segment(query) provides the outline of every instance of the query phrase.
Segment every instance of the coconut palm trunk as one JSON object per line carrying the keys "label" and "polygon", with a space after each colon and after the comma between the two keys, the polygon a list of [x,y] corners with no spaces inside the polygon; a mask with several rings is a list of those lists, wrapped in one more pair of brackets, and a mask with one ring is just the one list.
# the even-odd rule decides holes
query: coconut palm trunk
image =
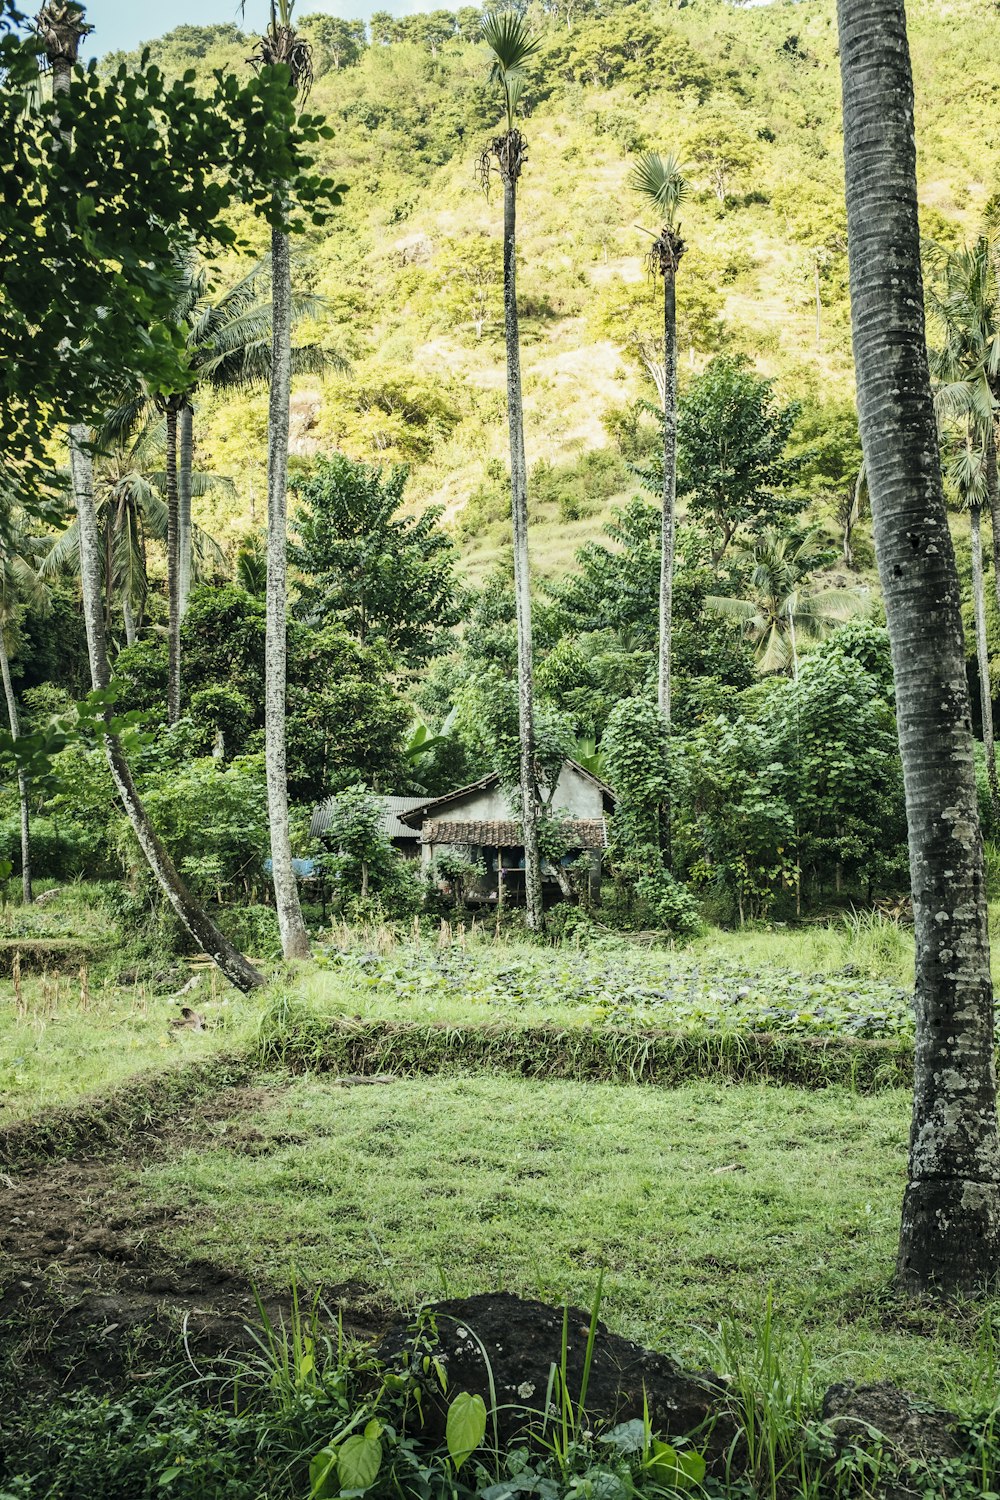
{"label": "coconut palm trunk", "polygon": [[[193,938],[236,987],[248,993],[264,983],[264,978],[222,934],[186,888],[150,821],[134,783],[124,748],[118,735],[109,732],[104,735],[104,745],[111,774],[125,810],[147,862],[168,901]],[[89,448],[90,434],[85,427],[75,427],[70,434],[70,456],[79,532],[81,581],[92,685],[95,691],[108,689],[110,679],[101,595],[102,579],[102,559],[93,492],[93,467]]]}
{"label": "coconut palm trunk", "polygon": [[169,724],[175,724],[180,717],[181,707],[179,549],[178,438],[178,403],[172,398],[166,405],[166,437],[165,482],[167,513],[168,653],[167,719]]}
{"label": "coconut palm trunk", "polygon": [[860,426],[871,500],[876,550],[891,645],[906,801],[916,944],[914,1107],[897,1268],[897,1285],[910,1292],[975,1293],[995,1279],[1000,1238],[1000,1144],[997,1125],[993,1014],[982,856],[958,579],[946,513],[926,347],[916,187],[912,80],[903,0],[838,0],[853,333]]}
{"label": "coconut palm trunk", "polygon": [[[33,903],[30,826],[30,789],[28,779],[20,765],[17,770],[17,777],[20,819],[20,833],[22,868],[22,894],[25,905]],[[11,735],[15,741],[20,737],[19,718],[11,674],[10,663],[2,626],[0,624],[0,667]]]}
{"label": "coconut palm trunk", "polygon": [[291,285],[289,237],[280,227],[272,230],[272,356],[269,413],[265,690],[265,750],[273,883],[284,957],[307,958],[311,948],[302,915],[292,860],[289,822],[286,760],[287,572],[287,472],[291,362]]}
{"label": "coconut palm trunk", "polygon": [[[193,410],[189,401],[185,401],[178,412],[178,469],[177,473],[178,507],[178,622],[182,621],[186,610],[192,579]],[[178,662],[180,662],[180,640],[178,623]]]}
{"label": "coconut palm trunk", "polygon": [[528,928],[541,931],[544,921],[540,856],[538,834],[538,799],[535,772],[535,741],[533,695],[533,662],[527,496],[527,477],[524,439],[516,279],[516,185],[523,153],[519,131],[509,131],[507,152],[501,161],[504,201],[504,296],[508,416],[511,469],[511,499],[517,640],[520,761],[520,784],[525,862],[525,891]]}
{"label": "coconut palm trunk", "polygon": [[981,706],[982,732],[990,797],[994,818],[1000,820],[1000,797],[995,752],[993,714],[986,621],[984,576],[981,527],[981,507],[975,506],[970,510],[972,565],[972,583],[974,610],[976,649]]}

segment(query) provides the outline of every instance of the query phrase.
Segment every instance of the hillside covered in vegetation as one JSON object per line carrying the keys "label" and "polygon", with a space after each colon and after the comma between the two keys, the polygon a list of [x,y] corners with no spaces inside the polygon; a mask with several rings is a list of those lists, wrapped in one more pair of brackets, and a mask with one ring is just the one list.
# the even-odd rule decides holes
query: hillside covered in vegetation
{"label": "hillside covered in vegetation", "polygon": [[[570,563],[574,549],[635,487],[627,466],[656,446],[657,429],[638,402],[657,397],[641,357],[660,325],[659,297],[643,262],[652,225],[627,183],[630,164],[646,148],[676,152],[693,188],[681,217],[686,250],[677,286],[681,390],[714,355],[743,353],[801,408],[793,440],[809,457],[800,479],[830,521],[855,483],[859,457],[853,403],[835,10],[833,0],[804,0],[747,8],[719,0],[634,4],[535,2],[527,14],[544,39],[523,98],[529,153],[520,188],[519,254],[526,423],[536,570],[547,574]],[[313,44],[315,81],[308,103],[334,127],[321,161],[350,191],[331,223],[299,244],[298,283],[324,300],[296,334],[350,360],[349,373],[299,379],[293,407],[293,452],[303,459],[334,445],[356,459],[412,467],[408,501],[441,503],[462,541],[464,568],[479,578],[505,542],[507,513],[500,202],[482,192],[476,166],[497,125],[496,98],[474,8],[397,19],[376,13],[371,29],[323,15],[305,16],[300,27]],[[915,80],[923,234],[949,246],[971,235],[998,183],[1000,83],[982,7],[973,0],[919,0],[908,8]],[[235,490],[200,502],[206,525],[225,544],[260,523],[267,403],[265,395],[213,400],[201,426],[203,466],[234,477]],[[180,27],[149,46],[166,73],[248,72],[251,40],[232,26]],[[247,235],[263,250],[260,227],[246,222]]]}

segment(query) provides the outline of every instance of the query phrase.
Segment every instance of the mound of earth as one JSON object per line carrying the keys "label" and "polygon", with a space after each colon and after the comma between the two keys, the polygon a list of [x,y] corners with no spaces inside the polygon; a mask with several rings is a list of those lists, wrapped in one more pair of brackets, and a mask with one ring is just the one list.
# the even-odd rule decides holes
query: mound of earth
{"label": "mound of earth", "polygon": [[[415,1320],[394,1322],[375,1349],[377,1360],[395,1370],[418,1377],[423,1388],[424,1431],[429,1442],[443,1441],[449,1400],[460,1391],[481,1395],[489,1410],[495,1389],[500,1443],[503,1447],[539,1428],[553,1371],[563,1368],[564,1309],[535,1300],[497,1292],[432,1304]],[[667,1357],[612,1333],[602,1322],[597,1324],[586,1396],[587,1419],[601,1427],[642,1417],[647,1406],[654,1431],[665,1438],[696,1437],[712,1468],[720,1471],[738,1439],[738,1430],[728,1406],[725,1382],[714,1371],[687,1372]],[[582,1387],[591,1319],[583,1310],[568,1309],[565,1369],[569,1396],[577,1404]],[[423,1356],[431,1345],[447,1372],[448,1394],[443,1394],[436,1376],[423,1371]]]}

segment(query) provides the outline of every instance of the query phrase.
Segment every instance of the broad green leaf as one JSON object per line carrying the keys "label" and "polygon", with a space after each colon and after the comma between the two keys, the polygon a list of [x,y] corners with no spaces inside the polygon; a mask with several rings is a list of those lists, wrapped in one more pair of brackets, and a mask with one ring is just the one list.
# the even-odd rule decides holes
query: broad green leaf
{"label": "broad green leaf", "polygon": [[378,1436],[369,1436],[366,1428],[366,1434],[349,1437],[340,1448],[337,1460],[337,1471],[342,1489],[360,1492],[367,1490],[374,1482],[380,1469],[382,1457],[382,1445]]}
{"label": "broad green leaf", "polygon": [[487,1414],[485,1403],[480,1395],[463,1392],[458,1394],[450,1404],[446,1426],[446,1440],[449,1453],[457,1471],[482,1442],[486,1432]]}
{"label": "broad green leaf", "polygon": [[340,1488],[336,1473],[337,1459],[337,1449],[328,1446],[321,1450],[311,1461],[309,1472],[311,1500],[328,1500],[337,1494]]}

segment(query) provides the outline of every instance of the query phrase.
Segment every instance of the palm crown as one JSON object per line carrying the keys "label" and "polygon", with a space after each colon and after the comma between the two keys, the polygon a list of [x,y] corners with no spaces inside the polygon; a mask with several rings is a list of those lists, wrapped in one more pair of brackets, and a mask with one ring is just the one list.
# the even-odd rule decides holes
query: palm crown
{"label": "palm crown", "polygon": [[493,55],[492,81],[499,83],[503,96],[508,131],[513,131],[516,112],[527,80],[524,65],[538,50],[541,41],[530,32],[524,17],[511,10],[489,12],[483,16],[480,33]]}
{"label": "palm crown", "polygon": [[655,152],[647,152],[640,157],[633,167],[629,177],[629,186],[654,207],[668,228],[675,228],[677,213],[687,196],[687,185],[679,162],[672,153],[665,156]]}

